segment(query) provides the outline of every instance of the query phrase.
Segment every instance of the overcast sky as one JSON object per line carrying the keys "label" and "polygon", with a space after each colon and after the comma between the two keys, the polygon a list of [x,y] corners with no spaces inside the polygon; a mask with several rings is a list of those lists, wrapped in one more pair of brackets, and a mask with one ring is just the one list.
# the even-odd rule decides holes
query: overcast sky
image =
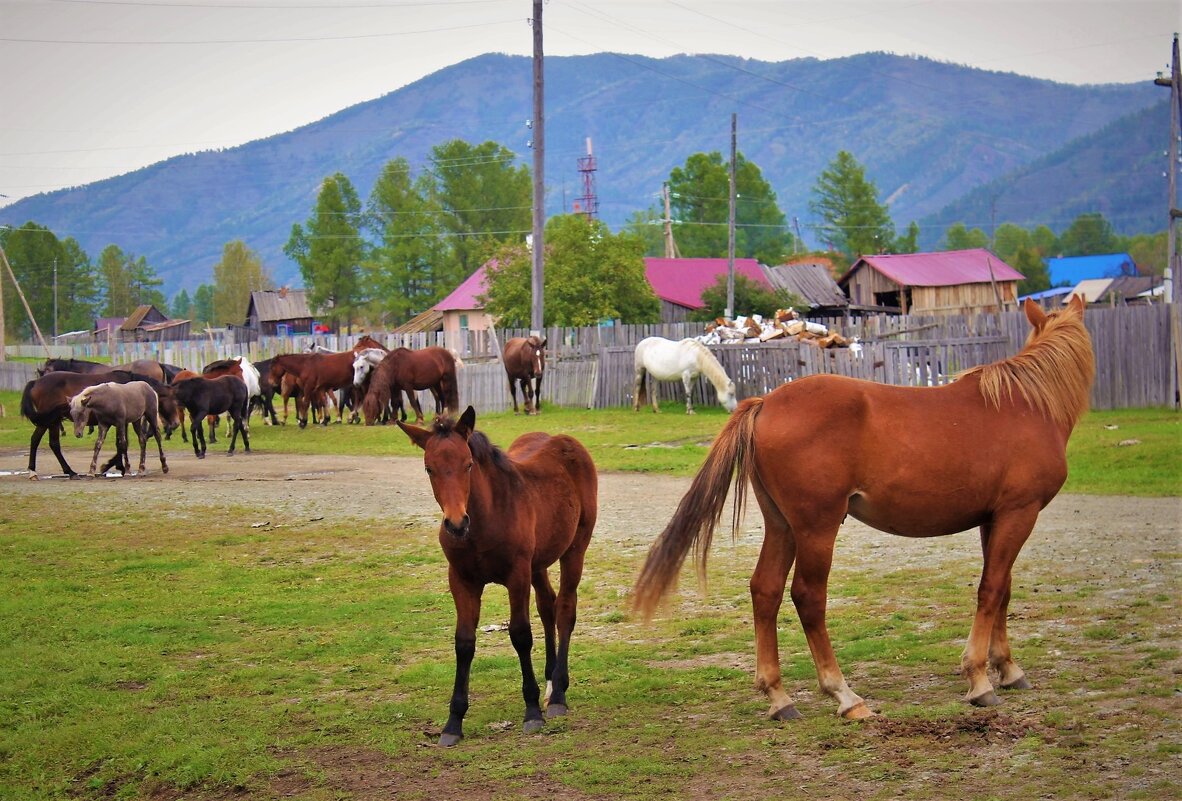
{"label": "overcast sky", "polygon": [[[531,0],[0,0],[0,196],[0,206],[25,196],[121,174],[180,153],[228,147],[301,126],[359,102],[379,97],[448,65],[485,52],[532,53]],[[609,51],[664,56],[680,53],[722,53],[775,62],[808,56],[825,59],[870,51],[888,51],[1072,83],[1127,83],[1150,80],[1168,65],[1173,33],[1182,27],[1180,0],[880,0],[865,2],[774,0],[550,0],[543,11],[546,55],[567,55]]]}

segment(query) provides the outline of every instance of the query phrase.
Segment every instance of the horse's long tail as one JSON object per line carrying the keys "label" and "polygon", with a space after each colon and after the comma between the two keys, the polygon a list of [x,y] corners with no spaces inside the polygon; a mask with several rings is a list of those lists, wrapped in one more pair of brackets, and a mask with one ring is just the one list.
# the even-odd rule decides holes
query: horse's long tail
{"label": "horse's long tail", "polygon": [[32,390],[37,379],[28,381],[22,393],[20,405],[20,415],[39,425],[38,418],[38,411],[32,397]]}
{"label": "horse's long tail", "polygon": [[744,501],[753,466],[753,447],[754,425],[763,403],[762,396],[745,400],[729,419],[715,440],[702,467],[696,475],[668,525],[653,544],[633,590],[633,608],[649,619],[666,593],[673,587],[686,555],[692,546],[698,556],[698,579],[704,584],[707,555],[714,531],[720,520],[733,474],[735,494],[732,530],[736,532],[742,518]]}

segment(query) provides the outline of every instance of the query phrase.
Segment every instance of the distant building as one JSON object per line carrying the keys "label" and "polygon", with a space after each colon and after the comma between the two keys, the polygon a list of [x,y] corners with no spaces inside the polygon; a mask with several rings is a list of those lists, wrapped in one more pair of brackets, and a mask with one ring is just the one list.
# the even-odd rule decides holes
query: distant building
{"label": "distant building", "polygon": [[285,287],[277,290],[264,290],[252,291],[246,313],[245,327],[266,336],[284,336],[313,333],[313,316],[309,308],[304,290],[289,289]]}
{"label": "distant building", "polygon": [[175,341],[189,338],[190,320],[171,320],[152,304],[138,306],[119,326],[114,336],[125,342]]}
{"label": "distant building", "polygon": [[1121,276],[1135,276],[1139,274],[1136,263],[1128,253],[1114,253],[1097,255],[1049,258],[1043,260],[1047,267],[1052,287],[1065,286],[1073,287],[1086,279],[1115,278]]}
{"label": "distant building", "polygon": [[496,269],[497,263],[495,259],[491,259],[476,270],[445,298],[433,306],[430,311],[441,313],[441,326],[448,340],[463,331],[481,331],[493,328],[495,323],[492,317],[485,312],[483,304],[478,298],[487,291],[486,275],[487,269]]}
{"label": "distant building", "polygon": [[808,306],[808,313],[820,315],[840,315],[849,310],[850,302],[833,277],[828,264],[815,261],[789,263],[764,268],[765,273],[773,286],[791,293],[802,299]]}
{"label": "distant building", "polygon": [[984,248],[956,251],[887,255],[870,255],[859,258],[839,282],[853,305],[873,308],[877,312],[926,315],[953,315],[1000,311],[999,306],[1014,308],[1017,302],[1016,286],[1024,277],[994,254]]}
{"label": "distant building", "polygon": [[[666,258],[646,257],[644,261],[646,278],[660,302],[661,311],[660,318],[663,323],[688,321],[691,312],[706,308],[702,298],[703,291],[714,285],[720,276],[726,276],[729,268],[728,258]],[[757,260],[750,258],[735,258],[734,263],[736,275],[741,275],[769,290],[774,289]],[[742,314],[746,310],[736,309],[735,314]]]}

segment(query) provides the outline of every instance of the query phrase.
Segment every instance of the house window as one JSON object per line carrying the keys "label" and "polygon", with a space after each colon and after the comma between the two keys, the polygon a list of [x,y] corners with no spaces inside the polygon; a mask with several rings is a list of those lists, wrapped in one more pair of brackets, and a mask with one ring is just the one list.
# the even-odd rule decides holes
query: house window
{"label": "house window", "polygon": [[469,319],[467,314],[459,314],[459,325],[461,330],[467,330],[469,327]]}

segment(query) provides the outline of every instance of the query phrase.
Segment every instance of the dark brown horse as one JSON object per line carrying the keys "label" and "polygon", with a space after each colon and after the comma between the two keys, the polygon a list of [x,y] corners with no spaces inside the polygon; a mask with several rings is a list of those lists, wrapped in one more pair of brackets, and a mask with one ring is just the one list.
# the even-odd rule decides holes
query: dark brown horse
{"label": "dark brown horse", "polygon": [[203,432],[202,421],[206,416],[227,413],[232,421],[232,430],[228,455],[234,455],[237,437],[241,433],[245,452],[250,453],[248,433],[244,423],[249,401],[246,385],[241,378],[231,375],[225,375],[212,379],[202,376],[174,380],[172,387],[176,399],[190,415],[190,432],[195,455],[202,460],[206,453],[206,440]]}
{"label": "dark brown horse", "polygon": [[[548,700],[547,717],[563,715],[567,710],[569,642],[576,620],[577,587],[597,515],[597,472],[588,451],[570,436],[531,433],[520,436],[505,453],[491,444],[482,433],[475,431],[476,412],[469,406],[457,422],[448,416],[437,417],[430,430],[397,423],[424,452],[424,461],[434,495],[444,515],[438,538],[449,564],[448,579],[457,614],[455,634],[456,672],[448,719],[439,744],[453,746],[463,737],[462,722],[468,708],[468,688],[483,590],[491,582],[507,587],[510,606],[509,636],[520,661],[525,709],[524,731],[532,733],[543,728],[542,705]],[[537,606],[545,634],[547,696],[542,699],[532,665],[532,636],[529,608],[531,584],[537,595]],[[556,595],[549,578],[548,566],[560,563],[560,588]]]}
{"label": "dark brown horse", "polygon": [[[415,424],[422,424],[424,417],[417,396],[417,390],[430,389],[436,400],[436,415],[445,410],[454,415],[458,412],[459,398],[455,356],[445,348],[432,346],[418,350],[399,348],[389,352],[373,370],[369,378],[369,387],[362,405],[366,425],[373,425],[389,404],[401,412],[401,394],[405,393],[416,416]],[[406,419],[404,411],[401,416]]]}
{"label": "dark brown horse", "polygon": [[81,438],[87,425],[96,425],[98,429],[90,470],[91,475],[95,473],[101,448],[108,430],[113,426],[116,430],[116,454],[103,467],[99,474],[105,473],[115,465],[124,476],[130,470],[128,426],[134,426],[140,443],[139,473],[144,473],[146,468],[146,446],[148,435],[154,436],[157,443],[162,472],[167,474],[169,470],[162,448],[159,417],[159,396],[146,381],[132,381],[124,384],[112,382],[101,383],[84,389],[70,400],[70,410],[76,437]]}
{"label": "dark brown horse", "polygon": [[[672,519],[653,546],[635,586],[635,606],[649,616],[673,583],[690,548],[698,552],[700,574],[734,474],[736,500],[734,527],[739,524],[746,487],[751,485],[765,521],[765,542],[750,582],[756,637],[756,685],[770,697],[773,720],[799,716],[782,683],[776,627],[787,576],[795,564],[790,593],[812,653],[821,689],[838,701],[838,714],[853,720],[873,713],[848,686],[834,656],[825,622],[828,577],[838,530],[846,514],[883,531],[913,537],[941,536],[979,526],[984,566],[977,592],[976,612],[960,666],[969,684],[967,700],[980,707],[1000,703],[987,671],[994,668],[1004,689],[1025,689],[1031,685],[1012,657],[1005,620],[1011,593],[1011,569],[1040,512],[1058,492],[1067,476],[1066,441],[1086,408],[1095,371],[1090,339],[1083,323],[1083,303],[1076,296],[1065,310],[1047,315],[1028,299],[1025,310],[1033,329],[1021,352],[1009,359],[969,370],[957,382],[939,387],[897,387],[823,374],[785,384],[767,395],[743,401],[721,431]],[[804,482],[784,465],[787,458],[811,468]]]}
{"label": "dark brown horse", "polygon": [[64,420],[70,418],[69,399],[87,387],[106,382],[124,383],[134,380],[146,380],[157,392],[161,405],[161,415],[165,421],[166,431],[171,424],[175,428],[177,415],[175,401],[164,385],[128,371],[119,370],[86,374],[62,371],[52,371],[27,383],[22,393],[20,413],[35,426],[30,442],[28,470],[36,478],[36,454],[42,437],[48,432],[51,449],[65,474],[72,477],[77,475],[64,458],[60,445],[61,427]]}
{"label": "dark brown horse", "polygon": [[37,371],[39,375],[44,375],[50,372],[63,371],[87,374],[109,372],[113,370],[122,370],[139,374],[163,383],[167,383],[168,377],[164,368],[159,362],[151,360],[136,360],[127,364],[111,365],[90,361],[71,358],[49,358]]}
{"label": "dark brown horse", "polygon": [[546,339],[532,335],[524,338],[520,337],[507,340],[503,352],[503,361],[507,374],[515,414],[519,413],[516,391],[516,384],[520,384],[526,415],[540,412],[542,379],[545,367],[545,353]]}

